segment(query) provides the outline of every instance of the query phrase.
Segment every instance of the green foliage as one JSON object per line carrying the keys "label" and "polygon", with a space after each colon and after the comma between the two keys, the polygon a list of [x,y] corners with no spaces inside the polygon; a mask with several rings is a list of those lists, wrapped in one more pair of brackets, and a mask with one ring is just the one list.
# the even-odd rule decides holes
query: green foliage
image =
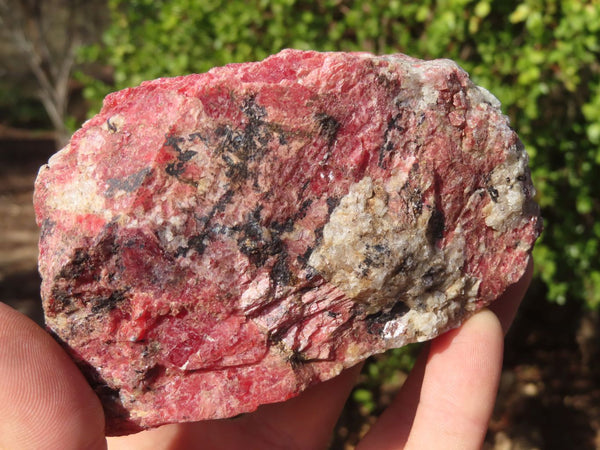
{"label": "green foliage", "polygon": [[385,402],[380,397],[390,393],[387,391],[395,391],[403,382],[401,375],[410,372],[415,362],[418,352],[422,349],[422,344],[413,344],[400,348],[391,350],[382,355],[375,355],[367,360],[361,374],[361,379],[352,394],[352,401],[359,405],[364,415],[377,414],[382,413],[376,409],[382,406]]}
{"label": "green foliage", "polygon": [[108,91],[136,84],[145,79],[205,71],[214,66],[226,63],[261,59],[286,47],[322,50],[363,50],[378,53],[402,52],[421,58],[444,57],[454,59],[466,69],[477,83],[486,87],[502,101],[506,112],[524,142],[531,157],[534,180],[545,219],[545,232],[535,250],[538,277],[546,284],[548,298],[553,301],[578,300],[593,308],[600,306],[600,225],[596,220],[600,214],[600,121],[600,2],[596,0],[427,0],[420,1],[378,0],[367,2],[352,0],[261,0],[241,1],[209,0],[201,2],[190,0],[109,0],[112,22],[105,34],[103,44],[86,48],[83,58],[110,64],[114,69],[114,86],[108,86],[87,77],[87,93],[97,108],[100,100]]}

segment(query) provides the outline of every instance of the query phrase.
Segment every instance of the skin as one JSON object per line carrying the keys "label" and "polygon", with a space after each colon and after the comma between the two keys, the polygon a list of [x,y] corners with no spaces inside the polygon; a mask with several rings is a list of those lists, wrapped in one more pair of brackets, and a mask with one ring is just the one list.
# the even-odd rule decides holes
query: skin
{"label": "skin", "polygon": [[[76,367],[57,343],[42,329],[29,319],[6,305],[0,304],[0,449],[192,449],[326,449],[329,442],[332,430],[359,373],[360,365],[349,369],[336,378],[312,387],[299,396],[286,402],[262,406],[256,412],[233,419],[169,425],[129,436],[106,439],[104,435],[104,419],[100,402]],[[494,404],[502,366],[503,339],[531,280],[532,266],[531,260],[525,275],[488,309],[484,309],[465,322],[462,326],[435,339],[423,350],[413,370],[394,401],[373,426],[358,446],[358,450],[414,448],[477,449],[482,445]]]}

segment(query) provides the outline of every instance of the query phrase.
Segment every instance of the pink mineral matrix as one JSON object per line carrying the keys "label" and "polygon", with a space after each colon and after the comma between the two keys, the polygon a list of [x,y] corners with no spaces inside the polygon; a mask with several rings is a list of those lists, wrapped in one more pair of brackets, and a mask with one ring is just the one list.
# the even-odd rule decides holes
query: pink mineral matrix
{"label": "pink mineral matrix", "polygon": [[36,184],[35,207],[41,230],[39,268],[43,277],[42,294],[48,328],[79,365],[104,404],[109,434],[124,434],[167,423],[229,417],[255,410],[260,404],[283,401],[376,353],[440,335],[494,300],[523,274],[541,225],[525,149],[503,115],[497,98],[474,84],[463,70],[450,60],[423,61],[403,55],[375,56],[365,53],[325,53],[285,50],[260,62],[227,65],[202,74],[150,81],[108,96],[100,113],[82,126],[68,145],[41,168]]}

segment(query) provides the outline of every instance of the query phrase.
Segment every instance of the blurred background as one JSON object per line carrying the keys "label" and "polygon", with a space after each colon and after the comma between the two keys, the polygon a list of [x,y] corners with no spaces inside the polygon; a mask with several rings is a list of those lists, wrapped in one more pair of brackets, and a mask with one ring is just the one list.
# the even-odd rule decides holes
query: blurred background
{"label": "blurred background", "polygon": [[[36,171],[85,119],[98,111],[105,94],[152,78],[200,72],[225,63],[259,60],[286,47],[327,51],[367,51],[379,54],[401,52],[424,59],[443,57],[454,59],[471,74],[474,81],[496,94],[530,155],[534,181],[546,228],[534,252],[537,274],[507,341],[505,363],[497,404],[484,445],[490,449],[600,448],[600,337],[598,308],[600,299],[600,0],[440,0],[436,1],[266,0],[231,1],[223,0],[0,0],[0,298],[42,324],[36,263],[37,232],[31,200]],[[413,346],[370,359],[333,435],[331,449],[352,449],[400,387],[420,348]]]}

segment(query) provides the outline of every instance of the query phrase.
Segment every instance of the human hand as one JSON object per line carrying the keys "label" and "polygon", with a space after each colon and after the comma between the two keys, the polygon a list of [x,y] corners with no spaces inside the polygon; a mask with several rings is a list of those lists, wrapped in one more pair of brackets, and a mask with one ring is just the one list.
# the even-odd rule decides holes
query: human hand
{"label": "human hand", "polygon": [[[297,397],[286,402],[261,406],[256,412],[232,419],[170,425],[124,437],[105,439],[103,411],[99,401],[75,365],[57,343],[32,321],[0,302],[0,449],[103,449],[107,448],[148,449],[307,449],[326,448],[333,428],[360,370],[360,365],[349,369],[336,378],[312,387]],[[373,449],[424,448],[466,449],[481,447],[494,404],[502,365],[503,335],[510,325],[531,279],[532,267],[530,262],[527,273],[487,310],[479,312],[460,327],[435,339],[424,349],[401,391],[358,446],[358,450]]]}

